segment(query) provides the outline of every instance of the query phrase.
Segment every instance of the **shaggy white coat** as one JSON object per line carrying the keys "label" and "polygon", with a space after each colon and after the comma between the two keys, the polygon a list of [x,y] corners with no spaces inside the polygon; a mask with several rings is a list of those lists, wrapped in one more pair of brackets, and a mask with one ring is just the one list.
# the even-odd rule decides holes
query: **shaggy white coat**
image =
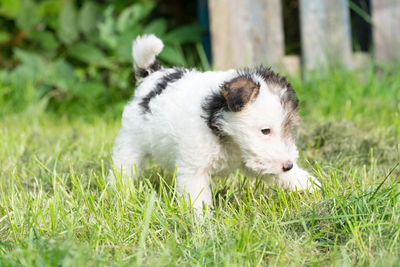
{"label": "shaggy white coat", "polygon": [[[210,130],[205,121],[202,107],[205,98],[221,89],[221,84],[234,78],[237,74],[236,70],[200,72],[193,70],[188,71],[182,78],[168,85],[161,93],[150,100],[149,105],[151,112],[145,114],[140,103],[155,87],[161,78],[174,69],[161,69],[152,73],[140,81],[133,98],[123,111],[121,129],[115,141],[113,153],[113,162],[116,170],[122,170],[125,178],[137,178],[135,170],[141,171],[145,157],[150,157],[163,168],[173,171],[177,168],[177,191],[181,194],[189,194],[193,207],[201,208],[203,203],[209,207],[213,206],[210,185],[210,175],[226,175],[240,168],[246,173],[255,176],[264,176],[273,180],[286,188],[312,191],[319,182],[296,164],[298,152],[294,141],[281,138],[281,134],[285,111],[278,96],[272,93],[263,79],[254,74],[252,78],[260,84],[259,96],[240,112],[224,112],[221,123],[225,133],[231,138],[224,142]],[[140,37],[133,43],[134,69],[147,69],[155,60],[156,55],[162,50],[163,44],[157,37],[152,35]],[[294,166],[290,171],[282,171],[282,164],[289,161],[293,162]],[[267,135],[262,134],[260,129],[271,128],[271,134]]]}

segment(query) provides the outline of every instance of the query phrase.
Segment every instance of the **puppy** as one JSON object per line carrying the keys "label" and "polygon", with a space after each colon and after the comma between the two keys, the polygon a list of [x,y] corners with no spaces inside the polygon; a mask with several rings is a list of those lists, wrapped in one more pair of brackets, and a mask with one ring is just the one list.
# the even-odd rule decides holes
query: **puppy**
{"label": "puppy", "polygon": [[[115,142],[113,153],[114,170],[121,170],[125,180],[139,178],[145,157],[150,157],[163,168],[173,171],[177,168],[177,191],[181,194],[187,194],[194,208],[199,209],[204,204],[209,207],[213,206],[210,185],[210,175],[227,175],[240,167],[247,175],[268,177],[286,188],[311,191],[320,183],[296,164],[298,153],[295,142],[294,132],[299,120],[297,108],[298,102],[295,92],[287,79],[262,66],[254,69],[250,68],[236,70],[200,72],[195,70],[182,68],[162,68],[156,58],[163,48],[163,42],[152,34],[136,38],[133,44],[134,69],[137,80],[137,86],[134,97],[124,110],[122,117],[122,125]],[[111,181],[115,175],[109,175]]]}

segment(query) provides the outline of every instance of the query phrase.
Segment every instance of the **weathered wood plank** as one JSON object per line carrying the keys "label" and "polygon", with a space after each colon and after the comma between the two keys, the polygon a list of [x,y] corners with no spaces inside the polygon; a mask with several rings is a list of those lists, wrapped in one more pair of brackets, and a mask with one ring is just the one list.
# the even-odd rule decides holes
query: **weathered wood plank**
{"label": "weathered wood plank", "polygon": [[352,52],[351,47],[350,16],[348,0],[300,0],[301,42],[302,40],[302,57],[305,69],[315,69],[332,64],[341,64],[347,67],[351,66],[351,58]]}
{"label": "weathered wood plank", "polygon": [[215,69],[225,69],[235,67],[251,66],[261,64],[277,65],[280,62],[284,54],[284,40],[282,14],[281,0],[250,0],[246,1],[240,0],[209,0],[210,22],[213,60]]}
{"label": "weathered wood plank", "polygon": [[400,0],[372,0],[372,9],[373,31],[374,52],[377,63],[388,64],[394,63],[400,61]]}
{"label": "weathered wood plank", "polygon": [[366,52],[355,52],[354,54],[353,52],[352,69],[360,70],[364,70],[366,71],[370,68],[371,64],[371,59],[372,59],[370,54]]}
{"label": "weathered wood plank", "polygon": [[287,74],[293,76],[294,76],[298,75],[300,70],[301,64],[300,56],[296,55],[287,55],[283,57],[282,61],[282,65],[283,69],[282,72],[283,74]]}

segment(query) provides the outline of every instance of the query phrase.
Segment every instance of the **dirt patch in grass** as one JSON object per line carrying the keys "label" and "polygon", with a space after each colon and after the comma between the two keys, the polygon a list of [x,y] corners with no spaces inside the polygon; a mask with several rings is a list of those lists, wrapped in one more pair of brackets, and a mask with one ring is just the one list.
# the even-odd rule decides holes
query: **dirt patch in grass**
{"label": "dirt patch in grass", "polygon": [[299,132],[299,136],[298,140],[299,150],[304,153],[305,158],[307,158],[311,161],[317,161],[324,164],[331,164],[339,168],[348,164],[359,165],[370,165],[371,163],[376,163],[378,167],[386,170],[395,166],[398,161],[397,146],[398,142],[394,128],[380,129],[375,129],[373,126],[357,127],[351,122],[345,121],[341,122],[330,122],[322,124],[314,124],[304,123]]}

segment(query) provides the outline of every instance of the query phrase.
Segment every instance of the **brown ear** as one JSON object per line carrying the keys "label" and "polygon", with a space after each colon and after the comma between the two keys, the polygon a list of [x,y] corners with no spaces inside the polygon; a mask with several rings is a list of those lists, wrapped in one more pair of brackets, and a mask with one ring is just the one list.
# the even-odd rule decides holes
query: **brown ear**
{"label": "brown ear", "polygon": [[222,86],[222,93],[228,105],[229,110],[234,112],[238,112],[244,109],[247,105],[249,103],[258,95],[259,91],[259,84],[255,83],[251,78],[247,77],[238,77],[226,83]]}

